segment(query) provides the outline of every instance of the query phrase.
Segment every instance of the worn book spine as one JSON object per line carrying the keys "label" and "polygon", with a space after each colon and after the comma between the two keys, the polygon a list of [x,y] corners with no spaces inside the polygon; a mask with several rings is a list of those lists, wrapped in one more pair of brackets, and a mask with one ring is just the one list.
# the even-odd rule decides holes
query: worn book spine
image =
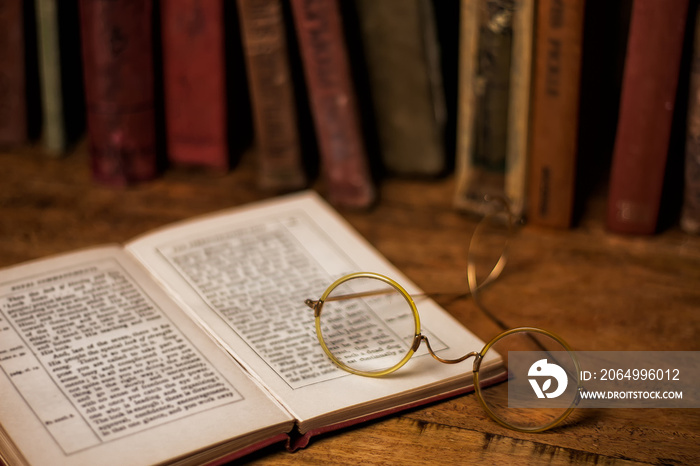
{"label": "worn book spine", "polygon": [[25,84],[25,52],[23,6],[23,0],[8,0],[0,3],[0,146],[23,144],[27,139],[27,106]]}
{"label": "worn book spine", "polygon": [[695,26],[691,64],[690,84],[687,119],[684,174],[684,193],[680,221],[681,228],[687,233],[700,234],[700,9],[697,9],[694,21]]}
{"label": "worn book spine", "polygon": [[223,4],[223,0],[162,0],[160,4],[166,141],[168,160],[175,165],[199,166],[217,171],[226,171],[229,167],[229,153],[227,137],[227,123]]}
{"label": "worn book spine", "polygon": [[117,0],[80,0],[81,14],[82,47],[84,63],[85,91],[92,170],[95,181],[109,185],[124,185],[152,179],[157,173],[154,92],[152,6],[151,1]]}
{"label": "worn book spine", "polygon": [[[486,2],[481,0],[461,0],[459,63],[457,153],[457,187],[455,204],[458,208],[475,213],[482,213],[485,195],[503,196],[505,181],[505,148],[507,136],[506,122],[508,113],[507,102],[509,91],[509,72],[512,38],[511,18],[504,4],[499,4],[493,11],[486,8]],[[488,28],[487,24],[494,15],[504,15],[505,21],[495,22],[496,28]]]}
{"label": "worn book spine", "polygon": [[584,0],[540,0],[538,4],[536,17],[533,88],[529,187],[527,219],[533,224],[558,228],[570,228],[573,218],[579,114],[584,12]]}
{"label": "worn book spine", "polygon": [[688,0],[659,1],[653,0],[635,0],[632,6],[618,123],[611,169],[608,200],[607,225],[611,231],[630,234],[651,234],[656,231],[676,96],[687,14]]}
{"label": "worn book spine", "polygon": [[375,196],[375,191],[371,177],[356,95],[352,80],[348,54],[339,7],[338,0],[292,0],[291,2],[314,123],[329,200],[339,206],[362,208],[371,205]]}
{"label": "worn book spine", "polygon": [[356,3],[362,37],[362,43],[367,66],[383,165],[390,172],[403,175],[437,175],[444,171],[446,166],[444,142],[444,132],[446,121],[446,109],[439,55],[439,47],[433,8],[430,0],[361,0]]}
{"label": "worn book spine", "polygon": [[527,147],[532,50],[533,0],[462,0],[460,32],[460,69],[457,144],[457,185],[455,204],[458,208],[477,213],[483,213],[485,196],[497,196],[509,199],[513,213],[519,217],[522,213],[525,199]]}
{"label": "worn book spine", "polygon": [[258,181],[261,188],[277,191],[291,190],[303,187],[307,183],[303,164],[300,133],[298,126],[297,107],[286,35],[286,29],[281,0],[238,0],[242,38],[251,98],[258,163]]}

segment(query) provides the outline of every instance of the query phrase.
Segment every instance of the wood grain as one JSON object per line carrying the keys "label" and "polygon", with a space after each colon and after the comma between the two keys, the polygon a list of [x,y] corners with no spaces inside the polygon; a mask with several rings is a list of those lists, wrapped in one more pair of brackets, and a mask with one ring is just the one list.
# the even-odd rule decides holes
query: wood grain
{"label": "wood grain", "polygon": [[[687,235],[675,228],[645,239],[609,234],[604,228],[605,197],[592,197],[578,229],[558,232],[525,225],[514,239],[510,262],[503,275],[482,296],[484,303],[509,326],[536,325],[557,332],[579,350],[700,350],[700,237]],[[700,409],[634,409],[578,410],[565,426],[542,434],[519,434],[500,427],[487,417],[471,394],[314,439],[307,448],[291,454],[278,444],[242,459],[249,464],[469,463],[542,464],[700,464]],[[92,184],[84,145],[62,161],[46,157],[35,147],[0,154],[0,266],[103,243],[124,242],[144,232],[175,221],[264,198],[269,195],[258,189],[254,161],[248,154],[231,173],[219,176],[197,171],[171,170],[158,180],[127,189],[112,189]],[[340,212],[357,230],[423,289],[437,291],[465,290],[465,254],[475,219],[452,209],[453,177],[433,181],[386,179],[381,185],[379,203],[370,211],[344,210]],[[468,300],[444,303],[449,312],[485,340],[500,330]]]}

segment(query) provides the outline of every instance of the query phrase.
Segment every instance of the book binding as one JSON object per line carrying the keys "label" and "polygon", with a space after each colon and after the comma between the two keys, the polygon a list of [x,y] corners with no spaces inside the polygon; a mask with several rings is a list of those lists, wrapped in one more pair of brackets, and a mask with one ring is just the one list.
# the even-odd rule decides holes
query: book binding
{"label": "book binding", "polygon": [[558,228],[569,228],[573,220],[577,152],[584,15],[584,0],[545,0],[538,3],[536,23],[532,108],[532,121],[530,151],[531,160],[528,193],[528,221],[533,224]]}
{"label": "book binding", "polygon": [[302,60],[321,159],[321,168],[326,181],[329,200],[339,206],[360,208],[369,206],[375,198],[375,191],[371,177],[354,86],[352,81],[348,53],[344,37],[342,21],[338,1],[292,0],[291,4]]}
{"label": "book binding", "polygon": [[98,182],[109,185],[124,185],[152,179],[157,175],[155,120],[153,56],[152,3],[123,0],[81,0],[80,6],[86,101],[89,141],[93,177]]}
{"label": "book binding", "polygon": [[161,23],[166,140],[168,159],[173,164],[205,167],[216,171],[225,172],[229,167],[229,156],[227,136],[227,123],[223,4],[221,0],[204,2],[193,0],[163,0],[161,4]]}
{"label": "book binding", "polygon": [[258,163],[258,183],[260,187],[277,191],[293,190],[302,187],[307,183],[303,165],[300,135],[297,123],[297,107],[286,36],[286,29],[281,0],[238,0],[239,14],[241,18],[241,29],[251,98]]}

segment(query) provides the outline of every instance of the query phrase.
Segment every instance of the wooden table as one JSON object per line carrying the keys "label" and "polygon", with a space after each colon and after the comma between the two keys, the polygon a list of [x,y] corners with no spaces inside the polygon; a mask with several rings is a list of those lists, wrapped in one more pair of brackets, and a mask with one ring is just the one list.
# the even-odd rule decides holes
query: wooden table
{"label": "wooden table", "polygon": [[[524,226],[514,241],[510,263],[500,280],[481,297],[508,326],[531,325],[549,329],[565,337],[576,350],[700,350],[700,239],[672,229],[650,238],[622,237],[606,232],[601,221],[605,206],[603,196],[588,200],[581,224],[571,231],[556,231]],[[280,446],[272,446],[243,459],[253,464],[322,463],[330,464],[399,463],[479,464],[592,463],[700,464],[700,409],[634,409],[578,410],[571,424],[542,434],[519,434],[500,427],[485,415],[473,395],[466,395],[314,439],[306,449],[290,454]],[[148,230],[178,220],[272,196],[256,187],[254,159],[248,154],[230,174],[217,176],[201,172],[171,169],[156,181],[123,190],[93,185],[85,149],[81,147],[64,159],[50,159],[32,147],[0,154],[0,266],[103,243],[125,241]],[[351,224],[424,290],[463,290],[465,286],[465,251],[475,220],[452,209],[453,177],[430,181],[387,179],[381,185],[379,202],[370,212],[340,211]],[[467,300],[446,306],[449,311],[484,340],[496,334],[499,328]]]}

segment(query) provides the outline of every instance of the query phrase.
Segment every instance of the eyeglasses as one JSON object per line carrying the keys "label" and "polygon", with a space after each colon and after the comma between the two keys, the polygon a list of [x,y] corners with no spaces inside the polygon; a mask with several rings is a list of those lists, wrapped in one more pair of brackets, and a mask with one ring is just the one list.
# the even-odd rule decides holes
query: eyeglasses
{"label": "eyeglasses", "polygon": [[[507,329],[492,339],[479,351],[472,351],[456,359],[440,357],[440,348],[434,350],[427,336],[422,331],[416,301],[437,296],[433,294],[410,294],[396,281],[384,275],[370,272],[360,272],[343,276],[330,285],[318,300],[307,299],[305,304],[314,310],[316,332],[320,345],[331,360],[342,369],[353,374],[370,377],[381,377],[392,373],[406,364],[425,342],[428,354],[443,364],[455,364],[474,357],[472,370],[476,395],[488,415],[503,426],[522,432],[537,432],[546,430],[563,422],[575,408],[580,398],[580,367],[575,353],[563,339],[548,331],[533,327]],[[505,266],[509,241],[513,231],[513,218],[505,202],[497,199],[490,210],[477,225],[469,244],[467,262],[467,278],[470,294],[480,309],[503,325],[478,299],[478,291],[498,278]],[[482,363],[500,355],[506,369],[504,382],[494,384],[492,373],[482,369]],[[523,354],[535,358],[535,363],[517,371],[508,363],[517,361],[520,367]],[[544,377],[544,384],[538,384],[553,365],[559,366],[567,378]],[[557,381],[556,390],[550,390],[552,379]],[[548,397],[556,393],[556,404]]]}

